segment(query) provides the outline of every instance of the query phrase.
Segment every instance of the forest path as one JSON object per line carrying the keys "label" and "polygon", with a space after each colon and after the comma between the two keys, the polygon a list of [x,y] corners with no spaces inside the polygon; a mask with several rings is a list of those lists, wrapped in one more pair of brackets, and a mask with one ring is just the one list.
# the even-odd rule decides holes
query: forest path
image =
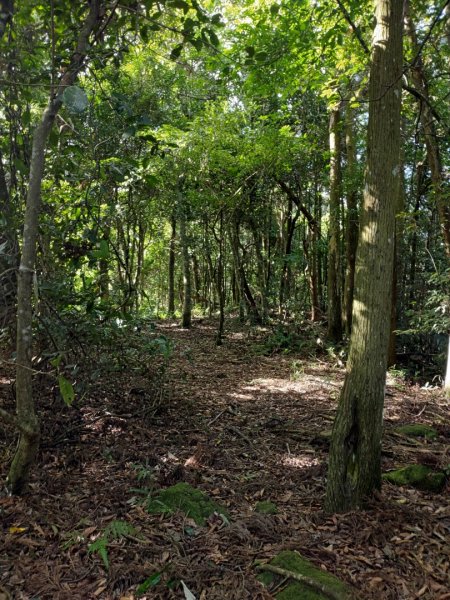
{"label": "forest path", "polygon": [[[175,343],[162,396],[152,380],[154,361],[149,356],[147,372],[114,374],[98,378],[75,409],[67,410],[43,382],[39,403],[43,421],[42,453],[31,483],[31,494],[18,499],[0,497],[5,551],[0,557],[0,585],[17,599],[133,599],[138,585],[155,575],[155,585],[142,597],[160,600],[184,597],[180,587],[170,588],[170,582],[183,581],[199,600],[252,600],[274,597],[255,580],[254,559],[267,560],[283,549],[296,549],[315,563],[350,583],[368,599],[409,599],[417,597],[444,600],[449,569],[448,538],[449,508],[444,496],[384,485],[382,495],[367,511],[328,517],[322,513],[327,457],[327,439],[344,370],[323,353],[313,357],[281,354],[262,355],[263,334],[230,324],[222,347],[215,346],[215,321],[196,321],[190,331],[170,322],[160,323],[155,331]],[[446,407],[441,392],[412,388],[390,378],[387,388],[384,469],[418,460],[436,465],[445,460],[445,428],[442,424],[438,441],[413,444],[389,433],[400,422],[444,423]],[[227,527],[218,519],[200,527],[180,513],[163,517],[146,514],[144,501],[148,494],[181,481],[195,485],[225,507],[231,519]],[[134,531],[105,540],[113,522],[125,522]],[[272,501],[279,509],[275,516],[254,512],[260,500]],[[6,437],[4,474],[15,438]],[[106,571],[100,550],[102,538],[109,566]],[[5,396],[2,405],[12,408],[12,401]]]}

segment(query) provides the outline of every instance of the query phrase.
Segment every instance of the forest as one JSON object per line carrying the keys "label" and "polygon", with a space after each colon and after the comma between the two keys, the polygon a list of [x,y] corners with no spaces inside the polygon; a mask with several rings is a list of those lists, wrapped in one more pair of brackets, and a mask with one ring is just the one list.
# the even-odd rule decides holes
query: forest
{"label": "forest", "polygon": [[0,0],[0,548],[0,600],[148,600],[351,600],[450,600],[450,529],[450,0],[79,0]]}

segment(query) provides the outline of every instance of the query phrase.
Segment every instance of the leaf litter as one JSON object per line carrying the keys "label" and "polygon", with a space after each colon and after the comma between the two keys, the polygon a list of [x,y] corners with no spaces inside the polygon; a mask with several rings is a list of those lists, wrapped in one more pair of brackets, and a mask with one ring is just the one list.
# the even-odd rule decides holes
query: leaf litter
{"label": "leaf litter", "polygon": [[[176,344],[164,390],[155,401],[151,380],[124,373],[100,377],[81,400],[68,409],[43,380],[35,383],[42,424],[42,449],[26,495],[19,498],[0,496],[2,531],[0,562],[0,598],[78,600],[151,598],[157,600],[193,597],[203,600],[261,600],[276,597],[259,583],[256,561],[268,562],[281,551],[296,550],[316,566],[348,583],[366,599],[399,600],[403,599],[448,600],[450,564],[450,511],[447,488],[440,494],[430,494],[406,487],[396,487],[386,482],[365,511],[330,516],[322,513],[329,437],[338,393],[344,377],[343,367],[326,357],[277,354],[266,356],[254,351],[262,334],[230,324],[224,346],[215,346],[215,322],[204,319],[187,331],[168,321],[158,327]],[[450,462],[448,406],[441,391],[403,385],[389,378],[386,397],[383,471],[414,463],[447,469]],[[159,491],[180,482],[190,483],[227,509],[227,518],[214,513],[202,527],[183,513],[149,514],[145,506]],[[437,429],[437,439],[409,439],[395,432],[400,425],[419,422]],[[12,430],[0,429],[3,480],[16,442]],[[0,405],[7,410],[15,409],[8,379],[0,384]],[[274,515],[256,512],[261,503],[274,503]]]}

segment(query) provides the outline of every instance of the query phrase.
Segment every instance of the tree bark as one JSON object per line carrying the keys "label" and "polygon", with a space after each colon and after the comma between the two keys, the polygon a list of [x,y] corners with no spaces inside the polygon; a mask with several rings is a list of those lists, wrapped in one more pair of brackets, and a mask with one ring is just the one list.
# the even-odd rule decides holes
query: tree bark
{"label": "tree bark", "polygon": [[[435,201],[438,211],[445,250],[448,259],[450,260],[450,214],[449,189],[444,180],[440,150],[436,129],[435,117],[430,107],[428,82],[421,55],[420,54],[411,69],[411,74],[414,85],[425,101],[421,101],[420,112],[420,121],[427,151],[427,159],[430,170]],[[418,54],[419,47],[414,24],[410,15],[409,2],[406,2],[406,25],[414,56]]]}
{"label": "tree bark", "polygon": [[168,317],[173,318],[175,314],[175,259],[176,231],[176,219],[175,215],[172,215],[171,220],[171,235],[169,249],[169,257],[168,282],[169,286],[168,293]]}
{"label": "tree bark", "polygon": [[328,338],[335,343],[339,343],[342,339],[342,318],[340,272],[340,205],[342,189],[341,154],[341,109],[337,107],[331,110],[329,129],[330,163],[330,184],[328,262]]}
{"label": "tree bark", "polygon": [[352,320],[352,310],[354,290],[355,268],[357,244],[358,242],[359,220],[356,163],[356,150],[354,136],[354,113],[349,105],[346,112],[346,127],[345,131],[346,139],[346,148],[348,179],[347,202],[346,227],[346,267],[343,299],[344,303],[344,321],[346,334],[350,337]]}
{"label": "tree bark", "polygon": [[402,65],[402,2],[398,0],[375,0],[376,23],[373,40],[369,90],[369,113],[365,186],[357,257],[350,348],[346,376],[333,429],[330,453],[325,509],[329,512],[343,511],[358,508],[381,484],[381,444],[384,395],[390,322],[396,198],[400,183],[400,120]]}
{"label": "tree bark", "polygon": [[16,403],[17,419],[20,425],[20,435],[17,448],[6,481],[8,491],[13,494],[21,494],[28,480],[30,469],[36,458],[39,447],[40,431],[39,421],[35,409],[32,386],[32,347],[33,337],[32,330],[33,314],[32,297],[36,258],[39,218],[41,207],[41,186],[44,173],[46,144],[57,114],[62,105],[62,96],[66,87],[73,84],[84,62],[90,37],[100,19],[100,0],[91,0],[88,14],[79,35],[77,46],[68,69],[65,73],[55,94],[51,97],[38,126],[34,132],[28,192],[26,201],[21,258],[18,274],[17,311],[17,340]]}
{"label": "tree bark", "polygon": [[181,193],[180,191],[179,207],[180,239],[183,261],[183,297],[182,318],[181,327],[189,329],[192,324],[192,296],[191,273],[189,250],[187,235],[187,221],[186,208],[184,198],[181,198]]}

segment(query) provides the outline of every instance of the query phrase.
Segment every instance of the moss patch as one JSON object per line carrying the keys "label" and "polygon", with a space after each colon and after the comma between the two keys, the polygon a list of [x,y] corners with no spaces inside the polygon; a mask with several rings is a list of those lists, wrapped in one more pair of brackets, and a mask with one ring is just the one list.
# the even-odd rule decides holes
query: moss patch
{"label": "moss patch", "polygon": [[395,429],[396,432],[409,437],[423,437],[432,440],[436,438],[438,434],[436,430],[428,425],[416,424],[407,424],[399,427]]}
{"label": "moss patch", "polygon": [[278,510],[277,506],[273,502],[267,501],[261,501],[257,503],[255,507],[255,511],[261,514],[266,514],[273,515],[278,514]]}
{"label": "moss patch", "polygon": [[381,476],[386,480],[395,485],[408,485],[424,491],[437,492],[441,492],[445,484],[445,473],[434,471],[430,468],[423,465],[409,465],[403,468],[385,473]]}
{"label": "moss patch", "polygon": [[[347,585],[331,574],[326,572],[315,566],[309,561],[302,557],[299,553],[291,551],[283,551],[275,557],[270,563],[271,565],[282,568],[288,571],[308,577],[329,588],[342,600],[349,600],[353,597],[350,589]],[[328,600],[327,596],[298,581],[291,580],[286,588],[274,596],[278,600]],[[281,577],[271,572],[262,572],[257,578],[263,585],[268,586]]]}
{"label": "moss patch", "polygon": [[170,514],[180,510],[195,521],[199,525],[204,525],[207,518],[215,512],[226,515],[226,511],[220,506],[214,502],[206,495],[202,492],[186,483],[181,482],[164,490],[160,491],[158,495],[150,500],[147,506],[147,511],[151,514]]}

